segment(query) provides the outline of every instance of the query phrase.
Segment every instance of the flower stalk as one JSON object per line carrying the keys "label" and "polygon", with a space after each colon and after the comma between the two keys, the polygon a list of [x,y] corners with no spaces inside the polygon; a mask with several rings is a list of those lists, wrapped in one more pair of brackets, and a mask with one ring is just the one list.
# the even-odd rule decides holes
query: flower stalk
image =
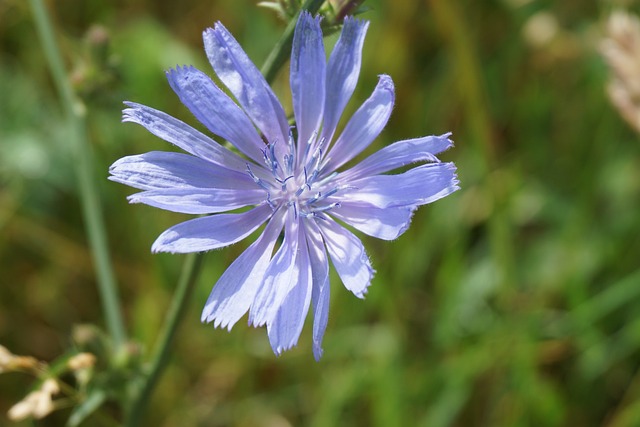
{"label": "flower stalk", "polygon": [[184,261],[183,270],[178,285],[172,300],[159,342],[153,354],[149,369],[134,397],[133,403],[127,416],[125,426],[134,427],[140,425],[140,421],[149,399],[169,359],[169,349],[173,341],[181,320],[185,313],[202,265],[204,253],[187,254]]}
{"label": "flower stalk", "polygon": [[303,5],[299,12],[290,20],[283,34],[270,53],[264,63],[261,71],[264,76],[266,81],[271,84],[279,71],[285,63],[289,57],[295,29],[299,14],[303,11],[307,11],[314,15],[319,9],[325,0],[307,0]]}

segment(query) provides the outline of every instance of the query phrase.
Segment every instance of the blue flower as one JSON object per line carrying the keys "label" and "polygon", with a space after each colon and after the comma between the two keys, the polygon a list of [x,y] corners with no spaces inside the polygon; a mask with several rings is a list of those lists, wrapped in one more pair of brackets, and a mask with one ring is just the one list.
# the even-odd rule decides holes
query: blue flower
{"label": "blue flower", "polygon": [[[390,77],[382,74],[372,94],[352,116],[340,134],[336,134],[337,124],[356,86],[361,64],[361,53],[368,22],[347,17],[339,39],[327,63],[319,20],[304,12],[297,22],[291,55],[290,86],[296,127],[290,128],[284,109],[259,71],[226,28],[219,23],[203,32],[206,54],[216,74],[238,103],[225,94],[207,75],[192,67],[178,67],[167,72],[169,83],[182,102],[211,133],[231,143],[238,151],[230,150],[185,123],[150,107],[128,102],[122,120],[139,124],[155,135],[179,147],[189,154],[157,151],[121,158],[110,167],[110,179],[144,191],[130,196],[129,201],[187,214],[213,214],[182,222],[163,232],[151,247],[154,252],[188,253],[217,249],[241,241],[266,223],[261,235],[228,267],[213,289],[202,313],[202,321],[230,329],[248,311],[251,325],[266,326],[272,348],[277,355],[297,344],[310,304],[314,312],[313,349],[316,360],[322,355],[321,343],[327,325],[329,301],[329,258],[346,288],[361,299],[365,295],[374,273],[362,243],[343,223],[373,237],[393,241],[407,229],[415,208],[446,196],[459,188],[454,164],[440,162],[435,155],[451,147],[450,134],[399,141],[380,150],[351,167],[343,167],[371,144],[387,123],[394,104],[394,86]],[[417,163],[403,173],[387,174],[391,170]]]}

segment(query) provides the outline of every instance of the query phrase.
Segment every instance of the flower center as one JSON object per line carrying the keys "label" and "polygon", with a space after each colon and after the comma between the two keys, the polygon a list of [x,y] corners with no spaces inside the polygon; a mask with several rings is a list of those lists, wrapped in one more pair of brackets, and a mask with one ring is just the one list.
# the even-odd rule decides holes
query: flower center
{"label": "flower center", "polygon": [[[275,143],[267,145],[263,152],[265,166],[272,175],[264,178],[257,177],[247,162],[247,171],[256,184],[265,190],[267,194],[266,201],[274,211],[284,206],[293,209],[295,217],[315,217],[319,214],[340,206],[339,202],[328,199],[343,188],[336,186],[332,186],[332,179],[337,173],[331,174],[319,180],[323,142],[322,140],[310,155],[311,140],[306,146],[304,152],[298,153],[292,135],[290,134],[285,154],[278,160],[275,148]],[[299,158],[297,154],[302,154]]]}

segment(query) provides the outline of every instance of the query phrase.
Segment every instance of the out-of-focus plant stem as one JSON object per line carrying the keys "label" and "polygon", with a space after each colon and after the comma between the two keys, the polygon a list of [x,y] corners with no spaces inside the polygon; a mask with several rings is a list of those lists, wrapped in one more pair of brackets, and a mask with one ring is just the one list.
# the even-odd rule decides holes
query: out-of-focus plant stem
{"label": "out-of-focus plant stem", "polygon": [[169,359],[169,349],[174,338],[181,320],[184,316],[188,303],[201,269],[204,253],[188,254],[185,259],[182,273],[172,300],[164,326],[149,366],[149,370],[146,374],[139,389],[136,389],[134,401],[128,413],[125,426],[132,427],[138,426],[149,399]]}
{"label": "out-of-focus plant stem", "polygon": [[[145,410],[154,388],[168,362],[169,348],[173,341],[177,328],[183,317],[194,285],[197,281],[204,253],[200,253],[187,256],[177,290],[172,300],[172,305],[150,364],[148,373],[142,381],[134,396],[126,418],[125,427],[131,427],[138,426]],[[298,13],[288,24],[282,36],[270,53],[261,70],[267,82],[272,83],[281,67],[285,64],[290,51]],[[306,10],[313,14],[318,11],[324,0],[307,0],[300,10]]]}
{"label": "out-of-focus plant stem", "polygon": [[307,0],[303,5],[300,12],[294,16],[288,24],[283,34],[268,56],[261,70],[267,82],[272,83],[278,72],[287,60],[290,53],[295,28],[299,14],[303,10],[309,11],[310,13],[315,14],[324,2],[324,0]]}
{"label": "out-of-focus plant stem", "polygon": [[108,330],[114,344],[115,351],[119,351],[127,338],[119,302],[118,290],[108,249],[108,245],[101,205],[93,171],[91,147],[87,133],[85,120],[86,112],[84,104],[76,97],[70,85],[48,12],[42,0],[29,0],[33,13],[36,29],[65,114],[69,133],[69,139],[79,190],[81,206],[90,248],[95,265],[97,284]]}

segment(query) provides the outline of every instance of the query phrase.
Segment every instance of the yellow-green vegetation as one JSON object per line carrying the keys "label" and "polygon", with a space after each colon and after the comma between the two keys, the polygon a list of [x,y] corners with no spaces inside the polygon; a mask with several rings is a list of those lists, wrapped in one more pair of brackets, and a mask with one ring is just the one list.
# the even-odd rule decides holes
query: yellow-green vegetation
{"label": "yellow-green vegetation", "polygon": [[[439,157],[457,164],[462,190],[415,213],[411,229],[394,242],[363,238],[377,272],[364,303],[356,299],[333,277],[330,315],[321,362],[315,363],[311,350],[311,322],[307,322],[297,348],[276,358],[265,333],[240,323],[230,333],[200,323],[200,312],[214,282],[248,244],[208,253],[171,351],[172,357],[153,394],[142,425],[165,427],[200,426],[375,426],[465,427],[584,426],[633,427],[640,423],[640,137],[609,102],[606,89],[610,72],[599,52],[609,14],[623,3],[631,12],[640,10],[636,1],[448,0],[369,0],[363,17],[371,22],[364,50],[363,72],[345,118],[370,94],[380,73],[389,73],[396,83],[396,106],[389,124],[371,151],[399,139],[452,131],[456,146]],[[45,360],[61,373],[111,366],[120,376],[107,381],[136,382],[126,376],[150,360],[181,273],[184,256],[150,253],[151,242],[166,228],[189,217],[125,202],[132,189],[107,181],[109,164],[126,155],[173,148],[138,126],[119,123],[124,100],[137,101],[198,125],[168,86],[163,71],[185,63],[210,71],[201,44],[202,30],[220,20],[236,37],[256,64],[262,64],[287,25],[274,12],[250,0],[128,1],[53,1],[48,4],[68,77],[83,113],[79,144],[89,144],[95,196],[100,199],[128,342],[113,361],[100,358],[111,353],[91,323],[107,333],[110,327],[104,315],[91,246],[86,234],[76,167],[78,149],[70,140],[69,121],[36,32],[32,10],[24,0],[1,0],[0,7],[0,341],[8,361],[29,360],[29,369],[41,372]],[[25,373],[5,372],[0,375],[0,425],[64,426],[82,391],[44,419],[10,424],[7,411],[40,385]],[[117,426],[123,416],[111,402],[83,421],[82,426]],[[69,349],[93,354],[90,366],[68,367]],[[285,66],[274,80],[274,91],[287,103],[288,74]],[[69,373],[60,377],[77,386],[83,379]],[[110,401],[127,396],[124,387],[121,396],[91,397]],[[335,44],[337,33],[324,41]]]}

